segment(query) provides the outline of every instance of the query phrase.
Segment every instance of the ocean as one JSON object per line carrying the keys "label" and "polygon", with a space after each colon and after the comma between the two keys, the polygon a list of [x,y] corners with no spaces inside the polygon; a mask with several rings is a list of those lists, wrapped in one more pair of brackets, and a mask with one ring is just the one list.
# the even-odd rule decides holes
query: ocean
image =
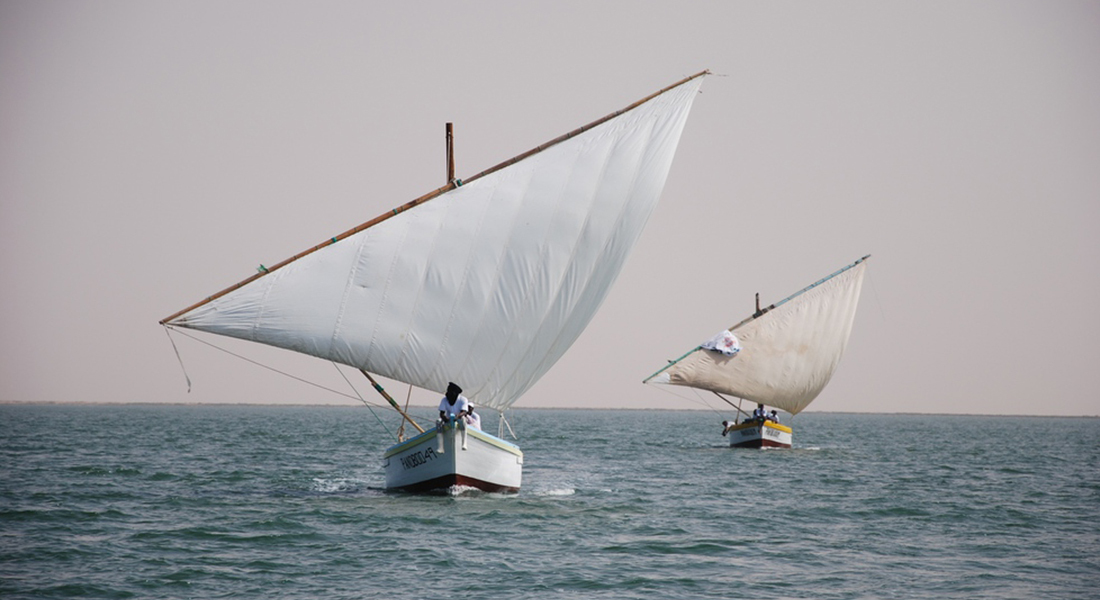
{"label": "ocean", "polygon": [[[705,411],[513,410],[509,417],[525,455],[523,490],[517,495],[415,496],[383,493],[382,450],[390,444],[398,422],[386,413],[379,421],[364,407],[186,406],[182,405],[0,405],[0,594],[1,598],[270,598],[289,599],[554,598],[1089,599],[1100,597],[1100,418],[885,415],[810,413],[793,418],[795,448],[787,450],[730,449],[721,435],[721,415]],[[495,419],[486,415],[486,430],[495,431]],[[416,413],[430,423],[431,410]]]}

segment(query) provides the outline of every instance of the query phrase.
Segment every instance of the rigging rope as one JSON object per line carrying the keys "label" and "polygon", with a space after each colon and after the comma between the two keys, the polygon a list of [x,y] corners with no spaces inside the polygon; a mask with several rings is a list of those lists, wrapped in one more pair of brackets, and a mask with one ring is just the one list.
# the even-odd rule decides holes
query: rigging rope
{"label": "rigging rope", "polygon": [[[397,435],[398,442],[404,441],[404,431],[406,420],[403,418],[399,427]],[[409,402],[411,398],[411,394],[413,386],[410,383],[404,410],[407,415],[408,409]]]}
{"label": "rigging rope", "polygon": [[165,330],[172,345],[187,383],[187,392],[190,393],[192,385],[189,376],[186,371],[186,369],[174,340],[171,335],[171,331],[169,327],[165,325]]}
{"label": "rigging rope", "polygon": [[[505,417],[505,411],[500,411],[500,422],[507,428],[508,432],[512,435],[513,439],[518,440],[518,438],[514,432],[510,424]],[[498,427],[500,433],[499,437],[503,438],[503,427]]]}
{"label": "rigging rope", "polygon": [[342,392],[327,387],[297,376],[284,372],[231,351],[172,327],[165,325],[166,329],[175,329],[177,333],[193,340],[262,368],[272,371],[303,383],[349,399],[361,401],[365,404],[385,408],[380,404],[372,403],[364,399]]}
{"label": "rigging rope", "polygon": [[659,385],[655,385],[654,388],[662,392],[673,396],[681,400],[694,403],[699,404],[721,416],[725,416],[725,414],[714,407],[701,393],[698,389],[687,387],[696,395],[695,399],[682,394],[676,393],[664,386]]}
{"label": "rigging rope", "polygon": [[359,393],[357,389],[340,369],[337,363],[333,361],[330,361],[336,369],[341,375],[358,397],[358,399],[366,405],[369,410],[386,432],[387,435],[393,435],[388,429],[385,424],[375,412],[371,406]]}

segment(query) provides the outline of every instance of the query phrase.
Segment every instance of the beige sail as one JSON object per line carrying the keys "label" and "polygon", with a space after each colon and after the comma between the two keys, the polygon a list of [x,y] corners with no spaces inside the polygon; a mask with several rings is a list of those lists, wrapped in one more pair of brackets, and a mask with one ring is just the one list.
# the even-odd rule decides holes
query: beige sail
{"label": "beige sail", "polygon": [[846,348],[856,312],[868,256],[728,329],[740,343],[740,350],[729,356],[720,351],[697,348],[653,375],[646,382],[687,386],[742,398],[795,414],[801,411],[815,399],[832,377]]}

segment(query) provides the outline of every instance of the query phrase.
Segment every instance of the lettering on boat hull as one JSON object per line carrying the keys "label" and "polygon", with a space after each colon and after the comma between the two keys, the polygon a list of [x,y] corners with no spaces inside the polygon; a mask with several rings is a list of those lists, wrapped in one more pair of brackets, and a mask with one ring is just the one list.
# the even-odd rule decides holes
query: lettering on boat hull
{"label": "lettering on boat hull", "polygon": [[436,458],[436,452],[429,447],[425,449],[417,451],[401,458],[400,463],[405,470],[412,469],[423,465]]}
{"label": "lettering on boat hull", "polygon": [[769,421],[761,425],[757,423],[743,424],[730,431],[730,446],[741,448],[756,448],[769,447],[788,448],[792,447],[793,432],[787,427],[773,423]]}

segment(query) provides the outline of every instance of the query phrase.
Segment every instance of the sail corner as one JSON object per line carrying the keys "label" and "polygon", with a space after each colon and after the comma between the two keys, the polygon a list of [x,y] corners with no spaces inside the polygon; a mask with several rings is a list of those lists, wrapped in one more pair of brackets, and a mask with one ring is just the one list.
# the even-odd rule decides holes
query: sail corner
{"label": "sail corner", "polygon": [[663,371],[642,381],[647,384],[669,384],[671,380],[668,371]]}

